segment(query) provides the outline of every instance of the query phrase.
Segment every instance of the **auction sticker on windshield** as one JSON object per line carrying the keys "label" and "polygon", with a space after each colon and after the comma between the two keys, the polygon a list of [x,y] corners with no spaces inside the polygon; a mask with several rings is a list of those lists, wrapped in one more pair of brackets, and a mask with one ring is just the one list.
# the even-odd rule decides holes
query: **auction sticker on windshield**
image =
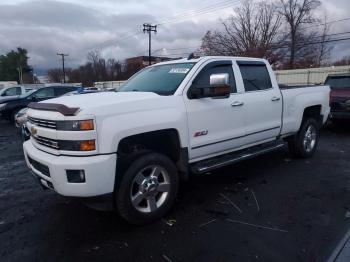
{"label": "auction sticker on windshield", "polygon": [[190,69],[188,68],[172,68],[169,72],[169,73],[182,74],[186,74],[188,73]]}

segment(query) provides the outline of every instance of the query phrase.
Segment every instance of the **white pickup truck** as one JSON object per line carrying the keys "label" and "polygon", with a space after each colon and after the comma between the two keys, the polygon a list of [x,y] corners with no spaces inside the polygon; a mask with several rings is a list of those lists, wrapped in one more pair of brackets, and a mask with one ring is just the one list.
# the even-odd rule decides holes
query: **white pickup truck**
{"label": "white pickup truck", "polygon": [[128,80],[119,91],[68,96],[29,105],[27,127],[32,137],[24,143],[24,152],[26,161],[33,174],[44,187],[49,188],[64,196],[84,198],[97,209],[102,201],[107,201],[127,221],[137,224],[147,223],[163,216],[174,204],[180,180],[186,180],[193,173],[202,173],[280,148],[287,142],[292,153],[300,157],[311,157],[315,151],[319,140],[319,129],[328,118],[330,89],[326,86],[316,86],[281,89],[268,62],[262,59],[231,57],[204,57],[184,59],[161,63],[145,68]]}
{"label": "white pickup truck", "polygon": [[0,101],[3,99],[14,98],[24,94],[32,90],[31,88],[27,88],[23,86],[13,86],[9,87],[0,87]]}

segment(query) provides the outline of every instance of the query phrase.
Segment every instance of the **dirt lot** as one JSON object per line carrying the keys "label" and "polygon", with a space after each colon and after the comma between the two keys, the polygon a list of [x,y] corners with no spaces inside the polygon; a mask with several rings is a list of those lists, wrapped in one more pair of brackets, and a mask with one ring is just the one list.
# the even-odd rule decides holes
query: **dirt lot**
{"label": "dirt lot", "polygon": [[92,210],[77,202],[62,197],[49,190],[43,191],[33,180],[24,163],[19,135],[11,125],[0,119],[0,261],[144,261],[325,261],[350,226],[350,188],[350,128],[342,128],[328,127],[323,131],[319,149],[314,158],[307,160],[299,160],[291,159],[285,150],[276,152],[201,176],[193,176],[190,182],[182,186],[176,205],[166,219],[144,227],[137,227],[126,224],[112,212],[100,212]]}

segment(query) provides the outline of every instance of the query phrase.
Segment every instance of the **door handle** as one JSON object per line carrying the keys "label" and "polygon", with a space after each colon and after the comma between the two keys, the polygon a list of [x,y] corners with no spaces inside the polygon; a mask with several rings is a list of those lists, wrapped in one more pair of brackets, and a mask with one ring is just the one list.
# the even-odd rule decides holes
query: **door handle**
{"label": "door handle", "polygon": [[242,102],[236,101],[230,105],[233,107],[242,106],[245,104]]}
{"label": "door handle", "polygon": [[280,99],[280,97],[274,97],[270,100],[273,101],[279,101]]}

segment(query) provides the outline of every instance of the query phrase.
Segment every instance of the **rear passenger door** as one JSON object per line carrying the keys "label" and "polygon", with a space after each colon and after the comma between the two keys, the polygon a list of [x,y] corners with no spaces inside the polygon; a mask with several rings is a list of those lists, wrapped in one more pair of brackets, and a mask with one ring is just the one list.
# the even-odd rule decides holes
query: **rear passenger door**
{"label": "rear passenger door", "polygon": [[267,67],[265,63],[261,61],[237,61],[238,66],[241,74],[244,88],[244,93],[243,97],[245,121],[246,135],[246,145],[262,142],[269,140],[275,139],[279,134],[281,126],[282,106],[282,100],[281,93],[278,86],[273,86],[270,76],[272,72],[271,67]]}

